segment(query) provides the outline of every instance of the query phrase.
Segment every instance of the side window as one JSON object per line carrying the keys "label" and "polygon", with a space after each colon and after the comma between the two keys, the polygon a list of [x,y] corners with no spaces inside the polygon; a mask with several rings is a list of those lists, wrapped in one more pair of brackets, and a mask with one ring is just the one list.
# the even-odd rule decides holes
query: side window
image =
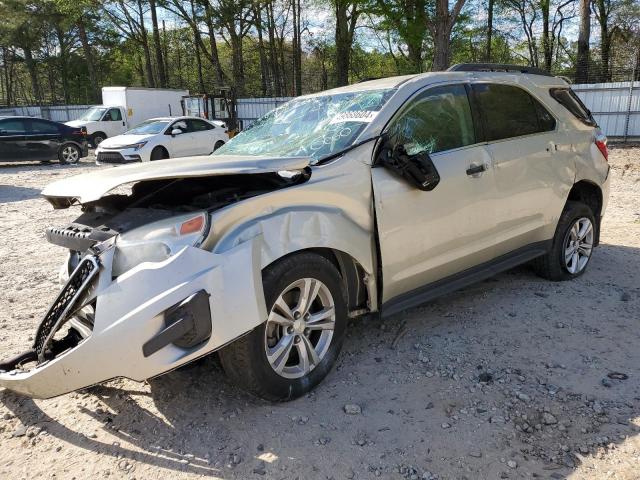
{"label": "side window", "polygon": [[573,115],[588,126],[596,126],[596,122],[593,118],[591,113],[576,94],[576,93],[569,88],[555,88],[550,90],[550,95]]}
{"label": "side window", "polygon": [[59,126],[54,123],[49,122],[40,120],[32,119],[30,122],[30,133],[35,134],[56,134],[60,133],[59,130]]}
{"label": "side window", "polygon": [[475,143],[475,137],[471,112],[469,103],[464,85],[449,85],[428,89],[410,101],[410,107],[392,122],[388,132],[395,144],[404,144],[407,153],[411,155],[424,152],[433,153],[458,148]]}
{"label": "side window", "polygon": [[103,119],[103,121],[121,121],[122,119],[121,111],[119,109],[113,108],[108,110]]}
{"label": "side window", "polygon": [[24,120],[20,119],[8,119],[0,121],[0,136],[7,136],[22,135],[26,134],[26,125]]}
{"label": "side window", "polygon": [[174,129],[178,129],[182,131],[184,133],[188,131],[188,127],[186,121],[182,120],[173,123],[171,127],[168,130],[169,135]]}
{"label": "side window", "polygon": [[474,84],[472,87],[482,115],[486,141],[492,141],[526,135],[555,129],[555,119],[530,94],[521,88],[509,85],[495,84]]}
{"label": "side window", "polygon": [[189,127],[188,131],[191,132],[197,132],[209,130],[213,127],[208,123],[202,120],[197,120],[193,119],[191,120],[187,120]]}

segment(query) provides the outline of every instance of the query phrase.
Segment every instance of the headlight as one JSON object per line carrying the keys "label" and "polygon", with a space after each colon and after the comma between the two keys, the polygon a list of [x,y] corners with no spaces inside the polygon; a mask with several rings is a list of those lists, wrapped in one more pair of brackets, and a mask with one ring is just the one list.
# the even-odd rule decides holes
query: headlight
{"label": "headlight", "polygon": [[133,149],[137,151],[138,150],[145,146],[148,142],[149,141],[143,141],[138,143],[127,145],[119,145],[111,147],[107,147],[110,149],[122,149],[120,150],[129,149]]}
{"label": "headlight", "polygon": [[208,213],[202,212],[196,214],[192,213],[168,218],[163,220],[147,224],[120,235],[116,241],[116,250],[114,256],[112,270],[113,276],[117,276],[144,262],[158,262],[163,261],[187,246],[199,246],[207,235],[209,228]]}

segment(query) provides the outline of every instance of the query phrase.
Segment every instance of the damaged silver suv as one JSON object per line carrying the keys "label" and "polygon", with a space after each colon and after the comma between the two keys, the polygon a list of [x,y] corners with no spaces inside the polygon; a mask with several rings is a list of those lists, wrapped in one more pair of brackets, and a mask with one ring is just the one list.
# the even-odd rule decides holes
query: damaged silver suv
{"label": "damaged silver suv", "polygon": [[389,315],[528,261],[549,280],[569,280],[584,273],[598,240],[609,191],[606,141],[590,114],[565,81],[536,70],[502,65],[458,65],[445,72],[374,80],[298,98],[267,114],[211,156],[154,162],[98,171],[50,184],[42,193],[54,208],[80,208],[81,214],[71,225],[47,228],[47,240],[70,251],[61,273],[62,288],[36,332],[33,348],[0,365],[0,386],[35,397],[50,397],[121,376],[142,382],[216,351],[228,376],[248,390],[269,400],[288,400],[308,392],[326,376],[340,352],[348,319],[372,312]]}

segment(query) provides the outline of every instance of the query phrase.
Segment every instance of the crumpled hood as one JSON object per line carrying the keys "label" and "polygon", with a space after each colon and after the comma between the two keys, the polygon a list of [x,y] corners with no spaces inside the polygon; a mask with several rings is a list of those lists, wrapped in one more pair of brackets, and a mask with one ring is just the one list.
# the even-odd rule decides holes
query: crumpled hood
{"label": "crumpled hood", "polygon": [[146,141],[156,136],[158,134],[135,135],[127,134],[123,134],[112,137],[106,139],[101,142],[99,146],[100,149],[109,148],[107,149],[119,148],[136,144],[141,142]]}
{"label": "crumpled hood", "polygon": [[301,170],[309,165],[309,158],[303,157],[282,158],[260,157],[249,157],[233,155],[216,155],[179,158],[141,163],[99,170],[89,173],[75,176],[49,184],[41,193],[55,208],[66,208],[75,203],[83,204],[97,200],[118,186],[146,180],[159,180],[163,179],[245,174],[259,174],[289,170]]}

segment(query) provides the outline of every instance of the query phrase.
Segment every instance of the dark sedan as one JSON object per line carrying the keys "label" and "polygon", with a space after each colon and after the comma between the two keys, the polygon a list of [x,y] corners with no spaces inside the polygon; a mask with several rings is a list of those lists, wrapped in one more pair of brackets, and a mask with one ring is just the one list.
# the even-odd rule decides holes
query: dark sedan
{"label": "dark sedan", "polygon": [[39,161],[57,160],[64,164],[75,164],[82,158],[88,156],[88,147],[86,132],[83,128],[71,127],[64,124],[52,121],[29,117],[0,117],[0,162]]}

